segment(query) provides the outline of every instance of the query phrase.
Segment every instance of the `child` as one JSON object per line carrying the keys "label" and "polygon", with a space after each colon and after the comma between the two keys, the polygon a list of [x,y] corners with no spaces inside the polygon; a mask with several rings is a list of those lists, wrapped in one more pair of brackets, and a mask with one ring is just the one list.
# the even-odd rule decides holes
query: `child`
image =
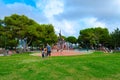
{"label": "child", "polygon": [[44,48],[44,56],[47,57],[47,48]]}
{"label": "child", "polygon": [[44,48],[42,48],[42,58],[44,58],[45,57],[44,52]]}

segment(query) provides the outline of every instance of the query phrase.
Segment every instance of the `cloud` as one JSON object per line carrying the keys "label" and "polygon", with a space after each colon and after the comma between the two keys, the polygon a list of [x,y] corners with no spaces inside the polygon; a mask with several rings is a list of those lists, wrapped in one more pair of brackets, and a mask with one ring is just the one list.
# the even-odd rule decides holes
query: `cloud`
{"label": "cloud", "polygon": [[[55,18],[55,16],[60,15],[62,12],[63,14],[64,8],[64,4],[62,0],[51,0],[53,1],[49,0],[45,0],[47,1],[45,5],[46,6],[42,6],[44,14],[45,14],[49,21],[49,23],[53,24],[55,28],[56,33],[58,34],[60,31],[61,30],[62,31],[62,35],[67,36],[73,35],[76,36],[76,32],[74,26],[75,28],[76,24],[74,21],[70,21],[65,19],[63,19],[60,21]],[[41,7],[40,5],[39,7]]]}
{"label": "cloud", "polygon": [[[36,4],[38,9],[43,10],[44,15],[48,18],[48,23],[50,23],[54,25],[55,26],[55,30],[57,34],[58,34],[61,29],[62,31],[63,32],[68,34],[68,32],[67,30],[71,30],[72,27],[70,25],[68,21],[64,20],[60,21],[56,20],[54,16],[57,15],[61,14],[61,12],[62,14],[64,9],[64,5],[62,1],[63,0],[51,0],[53,1],[49,0],[44,0],[41,4],[41,0],[38,0]],[[74,32],[69,32],[69,33],[73,33]],[[45,5],[42,5],[43,4]]]}
{"label": "cloud", "polygon": [[61,1],[57,0],[51,0],[53,1],[49,1],[49,2],[45,7],[45,8],[44,12],[47,17],[53,17],[54,15],[58,15],[63,12],[64,7],[63,9],[63,3]]}
{"label": "cloud", "polygon": [[[92,27],[96,27],[100,26],[101,27],[105,27],[112,31],[116,28],[120,28],[120,22],[119,24],[120,16],[120,0],[30,0],[33,1],[31,2],[24,0],[19,0],[19,2],[15,2],[15,1],[11,3],[7,3],[7,5],[4,1],[6,0],[0,0],[0,6],[1,4],[0,11],[0,18],[2,18],[2,20],[5,16],[9,16],[12,14],[16,13],[21,15],[22,14],[23,14],[33,19],[39,23],[44,24],[42,23],[49,24],[53,24],[56,32],[58,34],[61,29],[63,35],[66,36],[70,36],[72,35],[77,37],[79,34],[79,32],[80,30]],[[32,3],[33,3],[35,4],[33,5]]]}
{"label": "cloud", "polygon": [[70,35],[76,36],[76,32],[75,29],[76,23],[70,21],[64,20],[61,21],[61,22],[53,20],[56,21],[52,24],[56,27],[55,28],[57,35],[60,31],[61,29],[62,35],[67,36],[72,36]]}
{"label": "cloud", "polygon": [[55,16],[53,15],[58,15],[63,12],[64,7],[63,9],[64,6],[62,0],[51,0],[53,1],[49,0],[45,0],[41,2],[41,0],[39,0],[36,2],[37,8],[38,8],[42,10],[43,10],[43,12],[46,16],[47,17],[49,18]]}
{"label": "cloud", "polygon": [[2,7],[0,7],[0,11],[1,9],[0,14],[1,14],[0,17],[1,18],[3,19],[5,16],[10,16],[12,14],[16,14],[14,13],[21,15],[25,15],[32,19],[33,19],[38,22],[41,23],[46,23],[47,19],[43,14],[43,13],[39,11],[40,10],[35,8],[35,7],[28,5],[24,3],[21,3],[15,2],[11,4],[7,4],[1,3],[0,4]]}
{"label": "cloud", "polygon": [[104,20],[103,19],[107,21],[108,20],[114,20],[112,19],[116,20],[117,19],[115,18],[120,19],[120,1],[118,0],[86,0],[88,1],[84,0],[65,0],[65,9],[64,13],[63,13],[57,17],[60,18],[58,17],[62,18],[60,17],[65,18],[71,20],[75,20],[85,17],[96,17],[100,20]]}
{"label": "cloud", "polygon": [[[69,36],[67,35],[73,35],[77,36],[79,35],[79,31],[82,29],[93,27],[105,27],[109,28],[110,26],[112,21],[113,22],[117,24],[118,19],[120,19],[119,16],[119,9],[120,7],[118,2],[120,1],[118,0],[114,0],[116,1],[110,0],[100,0],[102,1],[94,0],[86,0],[88,1],[82,0],[63,0],[65,1],[61,0],[43,0],[41,4],[41,0],[37,0],[39,1],[35,4],[37,4],[37,8],[41,9],[46,17],[47,17],[49,23],[52,23],[55,27],[56,34],[57,32],[58,34],[61,29],[63,33],[63,35]],[[115,10],[117,7],[117,11]],[[114,29],[112,28],[110,28],[110,29]]]}
{"label": "cloud", "polygon": [[88,1],[84,0],[64,0],[64,12],[59,15],[57,15],[55,16],[56,20],[62,21],[60,20],[66,19],[68,21],[73,21],[79,23],[79,27],[76,28],[76,30],[80,29],[79,30],[87,28],[101,26],[99,27],[104,27],[108,28],[110,32],[117,28],[117,27],[120,28],[120,22],[119,24],[120,16],[120,0],[86,0]]}
{"label": "cloud", "polygon": [[104,27],[102,28],[106,27],[106,24],[97,20],[97,18],[92,17],[90,18],[84,18],[80,20],[80,23],[83,23],[82,27],[83,25],[85,28],[88,27]]}

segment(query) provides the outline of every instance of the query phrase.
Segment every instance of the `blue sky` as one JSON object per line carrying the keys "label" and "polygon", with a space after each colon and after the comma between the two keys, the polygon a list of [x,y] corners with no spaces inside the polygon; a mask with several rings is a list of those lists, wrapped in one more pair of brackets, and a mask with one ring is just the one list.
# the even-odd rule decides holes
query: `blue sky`
{"label": "blue sky", "polygon": [[55,29],[56,34],[58,34],[60,30],[62,31],[62,35],[67,36],[74,36],[78,37],[80,29],[81,30],[87,28],[96,27],[98,27],[109,28],[107,29],[111,32],[115,30],[116,28],[120,28],[120,0],[0,0],[0,19],[2,19],[6,16],[10,16],[10,15],[15,13],[21,15],[25,15],[33,19],[37,22],[41,24],[53,24]]}

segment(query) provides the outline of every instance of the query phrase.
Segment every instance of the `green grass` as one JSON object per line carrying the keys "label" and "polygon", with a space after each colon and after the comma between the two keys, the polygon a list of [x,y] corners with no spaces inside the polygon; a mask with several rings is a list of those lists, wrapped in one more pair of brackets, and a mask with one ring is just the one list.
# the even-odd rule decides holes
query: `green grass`
{"label": "green grass", "polygon": [[91,54],[75,56],[70,56],[62,57],[64,56],[58,57],[54,57],[44,58],[44,59],[40,57],[31,56],[28,54],[18,54],[10,56],[6,56],[0,57],[0,80],[120,80],[120,55],[119,53],[109,54],[104,54],[101,52],[96,52],[92,54]]}

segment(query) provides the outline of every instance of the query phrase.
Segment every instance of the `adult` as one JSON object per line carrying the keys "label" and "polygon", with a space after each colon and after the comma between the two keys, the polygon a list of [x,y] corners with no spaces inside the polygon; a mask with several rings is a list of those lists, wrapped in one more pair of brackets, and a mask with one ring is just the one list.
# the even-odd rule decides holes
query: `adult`
{"label": "adult", "polygon": [[46,47],[47,49],[47,56],[51,56],[51,47],[48,43]]}

